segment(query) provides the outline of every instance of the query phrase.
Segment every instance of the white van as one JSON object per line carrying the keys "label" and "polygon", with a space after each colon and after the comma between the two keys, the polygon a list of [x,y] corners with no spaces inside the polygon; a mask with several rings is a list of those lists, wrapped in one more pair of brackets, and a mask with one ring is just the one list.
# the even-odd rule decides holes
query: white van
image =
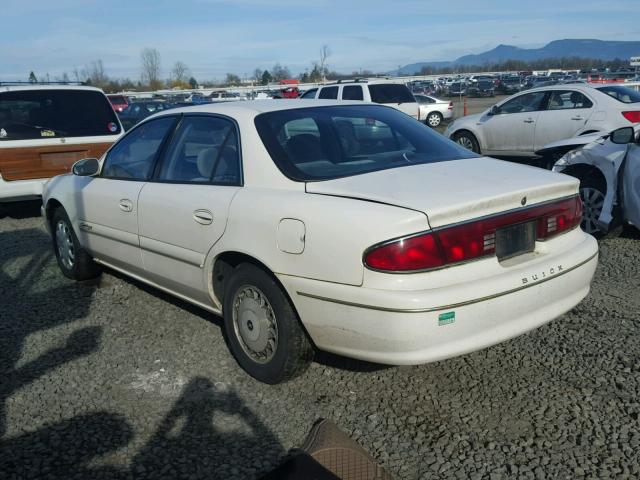
{"label": "white van", "polygon": [[419,105],[406,85],[391,80],[373,79],[357,79],[355,80],[343,80],[314,89],[307,90],[300,98],[309,99],[319,99],[360,100],[387,105],[395,108],[409,115],[418,120],[425,120],[420,118],[420,110]]}
{"label": "white van", "polygon": [[102,90],[93,87],[62,85],[15,84],[8,86],[0,85],[0,203],[40,198],[42,191],[42,185],[50,177],[69,172],[72,165],[77,160],[90,157],[99,158],[123,132],[122,126],[109,101]]}

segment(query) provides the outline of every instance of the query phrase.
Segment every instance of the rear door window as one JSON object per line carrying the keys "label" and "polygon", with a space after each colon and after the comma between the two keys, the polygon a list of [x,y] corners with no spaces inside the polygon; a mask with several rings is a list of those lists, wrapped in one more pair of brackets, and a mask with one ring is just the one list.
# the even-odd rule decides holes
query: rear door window
{"label": "rear door window", "polygon": [[325,87],[320,90],[319,99],[337,99],[338,97],[338,89],[337,85],[332,87]]}
{"label": "rear door window", "polygon": [[552,92],[548,106],[548,110],[579,109],[587,109],[592,107],[593,103],[583,94],[577,91],[568,91],[558,90]]}
{"label": "rear door window", "polygon": [[101,92],[89,90],[67,90],[43,89],[39,90],[9,91],[0,93],[0,140],[14,140],[37,139],[56,137],[80,137],[114,135],[120,133],[121,128],[110,102]]}
{"label": "rear door window", "polygon": [[405,85],[389,83],[390,84],[380,84],[368,85],[369,91],[371,96],[371,100],[376,103],[385,104],[413,103],[415,100],[409,89]]}
{"label": "rear door window", "polygon": [[226,185],[240,185],[240,163],[236,130],[234,124],[230,121],[222,118],[207,116],[194,116],[184,118],[174,135],[161,166],[157,179],[161,181],[184,183],[210,183]]}
{"label": "rear door window", "polygon": [[358,85],[352,85],[343,87],[342,98],[344,100],[363,100],[363,94],[362,87]]}

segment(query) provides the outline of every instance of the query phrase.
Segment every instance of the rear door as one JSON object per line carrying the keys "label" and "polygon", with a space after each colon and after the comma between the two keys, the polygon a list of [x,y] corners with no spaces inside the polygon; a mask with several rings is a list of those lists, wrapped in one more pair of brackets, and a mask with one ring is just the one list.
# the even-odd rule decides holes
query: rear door
{"label": "rear door", "polygon": [[135,128],[130,132],[110,150],[104,160],[100,176],[93,178],[82,188],[75,191],[75,200],[79,227],[77,231],[87,249],[97,257],[125,270],[140,274],[143,270],[138,235],[138,197],[145,183],[150,176],[165,139],[174,126],[177,117],[168,116],[149,121]]}
{"label": "rear door", "polygon": [[412,94],[406,86],[402,84],[388,83],[383,83],[379,84],[370,84],[368,87],[372,102],[388,105],[393,107],[411,116],[416,119],[419,119],[419,106]]}
{"label": "rear door", "polygon": [[228,118],[211,115],[188,115],[183,118],[176,130],[151,181],[142,188],[139,200],[139,211],[140,243],[146,276],[157,283],[196,300],[208,303],[207,287],[203,272],[205,258],[209,250],[225,232],[230,203],[242,184],[239,137],[236,125]]}
{"label": "rear door", "polygon": [[582,92],[567,89],[551,91],[547,104],[547,108],[539,114],[535,130],[535,141],[534,151],[538,150],[552,142],[573,137],[584,129],[594,110],[594,103]]}
{"label": "rear door", "polygon": [[100,157],[121,134],[121,127],[110,103],[102,92],[91,89],[43,89],[8,91],[0,93],[0,173],[5,181],[25,180],[46,178],[69,172],[73,163],[80,159],[90,157]]}
{"label": "rear door", "polygon": [[494,115],[483,115],[480,120],[482,131],[485,138],[485,146],[482,152],[515,153],[524,153],[533,152],[535,133],[535,127],[547,96],[546,91],[521,94],[500,105],[498,113]]}

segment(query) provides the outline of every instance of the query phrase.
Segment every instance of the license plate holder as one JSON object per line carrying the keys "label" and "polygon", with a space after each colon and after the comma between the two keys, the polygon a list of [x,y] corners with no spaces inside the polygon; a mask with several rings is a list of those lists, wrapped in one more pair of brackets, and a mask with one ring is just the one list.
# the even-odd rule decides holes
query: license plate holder
{"label": "license plate holder", "polygon": [[536,222],[525,222],[496,230],[496,255],[500,261],[504,260],[526,253],[533,251],[535,249],[536,231]]}

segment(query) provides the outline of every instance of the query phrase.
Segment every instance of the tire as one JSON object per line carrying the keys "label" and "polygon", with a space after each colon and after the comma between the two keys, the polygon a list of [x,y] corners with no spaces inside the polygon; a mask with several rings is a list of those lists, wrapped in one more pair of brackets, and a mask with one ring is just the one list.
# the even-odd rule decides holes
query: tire
{"label": "tire", "polygon": [[94,262],[92,258],[81,245],[74,231],[70,221],[64,209],[60,207],[54,213],[51,223],[53,246],[59,268],[66,277],[79,281],[95,278],[100,275],[101,271],[100,267]]}
{"label": "tire", "polygon": [[302,326],[297,314],[285,293],[272,276],[261,269],[249,263],[242,263],[235,269],[225,289],[223,308],[225,337],[230,350],[238,363],[249,375],[262,382],[269,384],[275,384],[287,381],[303,373],[312,361],[314,353],[314,348]]}
{"label": "tire", "polygon": [[425,122],[428,126],[432,128],[436,128],[442,123],[443,117],[441,113],[437,112],[430,112],[427,116]]}
{"label": "tire", "polygon": [[602,210],[606,193],[606,184],[592,177],[581,179],[579,190],[581,198],[583,202],[583,218],[581,224],[581,228],[586,232],[599,239],[616,237],[622,232],[622,226],[614,209],[614,217],[607,231],[602,230],[599,226],[597,222]]}
{"label": "tire", "polygon": [[471,133],[465,130],[455,133],[453,138],[455,142],[468,149],[476,153],[480,153],[480,150],[478,142],[475,136]]}

